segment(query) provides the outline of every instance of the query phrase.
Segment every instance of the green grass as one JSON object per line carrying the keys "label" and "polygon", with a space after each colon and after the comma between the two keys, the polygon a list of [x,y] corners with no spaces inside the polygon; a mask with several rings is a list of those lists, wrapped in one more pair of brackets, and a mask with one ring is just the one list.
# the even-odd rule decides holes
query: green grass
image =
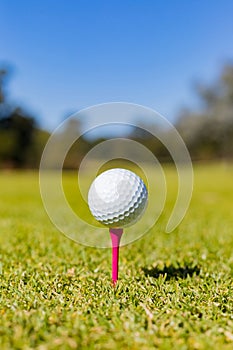
{"label": "green grass", "polygon": [[[38,175],[34,173],[25,173],[1,172],[0,177],[0,284],[0,349],[132,349],[233,349],[233,286],[232,279],[233,257],[233,224],[232,209],[233,187],[233,166],[220,164],[207,166],[195,165],[195,184],[192,202],[187,215],[177,230],[171,234],[164,234],[163,229],[168,218],[175,193],[171,188],[176,176],[172,169],[167,168],[170,196],[164,212],[156,226],[143,239],[121,249],[120,262],[119,282],[115,291],[110,284],[111,251],[107,249],[95,249],[78,245],[60,234],[52,225],[43,209],[38,186]],[[70,182],[73,175],[68,173],[64,181]]]}

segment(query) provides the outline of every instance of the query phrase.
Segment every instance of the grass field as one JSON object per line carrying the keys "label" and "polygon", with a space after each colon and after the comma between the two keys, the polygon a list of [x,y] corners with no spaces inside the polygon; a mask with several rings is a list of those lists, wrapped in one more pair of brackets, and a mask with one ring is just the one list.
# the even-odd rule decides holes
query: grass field
{"label": "grass field", "polygon": [[[154,229],[141,240],[121,249],[119,274],[120,280],[114,291],[111,285],[111,251],[107,249],[93,249],[76,244],[59,233],[51,223],[45,212],[39,194],[38,173],[26,173],[2,172],[0,176],[0,279],[1,286],[0,305],[0,349],[36,349],[40,350],[55,349],[183,349],[233,349],[233,284],[232,279],[233,257],[233,221],[232,210],[233,188],[233,165],[216,164],[207,166],[199,165],[194,166],[195,180],[193,198],[187,215],[180,226],[171,234],[164,234],[163,227],[168,218],[175,191],[171,191],[166,209]],[[175,177],[174,170],[167,168],[167,176],[171,190]],[[67,174],[67,182],[74,175]]]}

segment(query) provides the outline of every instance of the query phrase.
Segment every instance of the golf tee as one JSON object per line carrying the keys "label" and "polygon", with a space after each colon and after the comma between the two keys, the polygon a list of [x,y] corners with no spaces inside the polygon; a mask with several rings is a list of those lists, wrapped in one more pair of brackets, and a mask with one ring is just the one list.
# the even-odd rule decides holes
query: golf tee
{"label": "golf tee", "polygon": [[109,230],[112,243],[112,281],[114,286],[115,286],[118,279],[118,274],[119,256],[119,250],[120,240],[123,233],[123,229],[116,229],[110,228],[110,230]]}

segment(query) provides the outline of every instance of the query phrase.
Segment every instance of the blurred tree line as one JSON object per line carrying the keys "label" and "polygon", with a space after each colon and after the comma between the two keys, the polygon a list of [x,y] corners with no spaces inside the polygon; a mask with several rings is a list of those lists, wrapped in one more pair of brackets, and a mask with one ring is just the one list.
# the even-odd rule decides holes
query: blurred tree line
{"label": "blurred tree line", "polygon": [[[182,110],[177,119],[175,126],[184,140],[188,148],[193,160],[215,160],[219,159],[232,160],[233,156],[233,65],[227,65],[223,69],[216,83],[209,86],[198,85],[196,89],[200,102],[200,107],[197,112],[187,108]],[[49,132],[40,128],[37,123],[35,118],[31,116],[22,108],[13,106],[7,101],[5,89],[8,73],[6,69],[0,69],[0,168],[38,168],[43,149],[49,137]],[[142,128],[136,127],[127,137],[137,141],[141,143],[151,150],[160,161],[171,161],[170,155],[161,142],[148,132],[144,131],[142,124]],[[83,136],[75,142],[68,153],[63,166],[68,169],[77,168],[85,154],[94,146],[104,140],[103,138],[91,141]],[[70,120],[62,137],[69,137],[69,133],[76,129],[80,129],[79,123],[75,120]],[[59,156],[59,150],[57,150],[57,156]],[[168,136],[169,138],[169,130],[167,130]],[[151,128],[155,127],[151,124]]]}
{"label": "blurred tree line", "polygon": [[217,82],[210,86],[197,85],[196,89],[199,97],[200,97],[201,107],[199,112],[194,112],[188,109],[182,111],[177,123],[176,127],[183,138],[189,150],[191,155],[194,160],[204,159],[227,159],[229,160],[233,158],[233,65],[226,65],[223,69]]}
{"label": "blurred tree line", "polygon": [[46,131],[41,129],[37,126],[36,120],[20,107],[11,105],[7,100],[5,90],[5,83],[8,77],[8,71],[5,69],[0,69],[0,168],[37,168],[39,165],[41,155],[44,147],[50,134]]}
{"label": "blurred tree line", "polygon": [[[191,109],[185,108],[179,114],[175,126],[183,139],[190,153],[192,160],[196,161],[229,160],[233,160],[233,65],[226,65],[223,69],[218,79],[214,84],[207,86],[198,84],[195,88],[199,101],[199,110],[195,111]],[[168,162],[172,160],[170,155],[162,143],[151,134],[143,130],[143,124],[141,129],[136,127],[131,137],[135,140],[139,141],[154,153],[160,161]],[[166,132],[166,138],[169,138],[169,129]]]}

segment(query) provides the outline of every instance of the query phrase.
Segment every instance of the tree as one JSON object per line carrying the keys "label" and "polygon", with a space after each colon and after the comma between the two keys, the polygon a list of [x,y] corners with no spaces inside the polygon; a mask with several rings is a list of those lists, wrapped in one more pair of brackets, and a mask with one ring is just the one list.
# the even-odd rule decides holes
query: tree
{"label": "tree", "polygon": [[0,104],[3,104],[5,101],[5,95],[3,89],[4,83],[4,79],[7,73],[6,69],[0,69]]}
{"label": "tree", "polygon": [[5,143],[1,139],[1,146],[2,150],[1,154],[4,160],[16,167],[21,167],[27,164],[28,155],[30,147],[32,147],[33,139],[33,135],[35,126],[35,122],[33,118],[26,116],[18,107],[8,116],[0,119],[0,137],[2,136],[9,141]]}
{"label": "tree", "polygon": [[5,90],[5,83],[9,73],[6,69],[0,69],[0,167],[33,167],[38,166],[40,157],[44,146],[48,138],[49,134],[40,130],[40,129],[36,127],[36,120],[22,109],[22,108],[11,105],[7,100]]}
{"label": "tree", "polygon": [[202,85],[196,86],[197,93],[202,103],[202,107],[201,111],[197,112],[187,109],[182,111],[176,126],[181,134],[189,149],[193,159],[216,159],[214,158],[228,159],[233,157],[233,65],[226,65],[223,69],[217,82],[209,86]]}

